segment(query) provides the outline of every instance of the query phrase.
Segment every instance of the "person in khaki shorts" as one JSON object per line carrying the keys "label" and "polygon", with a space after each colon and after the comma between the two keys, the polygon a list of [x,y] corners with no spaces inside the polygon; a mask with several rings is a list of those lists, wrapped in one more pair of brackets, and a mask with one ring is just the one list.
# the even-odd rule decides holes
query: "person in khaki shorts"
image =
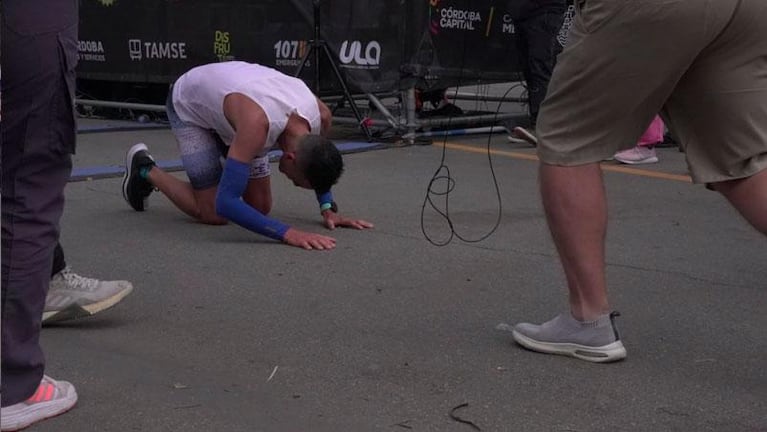
{"label": "person in khaki shorts", "polygon": [[514,339],[523,346],[539,352],[567,355],[593,362],[608,362],[622,359],[627,355],[616,328],[606,295],[605,268],[606,199],[599,162],[634,143],[659,111],[684,148],[693,181],[721,193],[758,230],[767,235],[767,49],[767,0],[578,0],[576,21],[571,29],[570,41],[560,56],[538,121],[541,195],[549,226],[568,282],[570,311],[540,325],[520,323],[513,328]]}

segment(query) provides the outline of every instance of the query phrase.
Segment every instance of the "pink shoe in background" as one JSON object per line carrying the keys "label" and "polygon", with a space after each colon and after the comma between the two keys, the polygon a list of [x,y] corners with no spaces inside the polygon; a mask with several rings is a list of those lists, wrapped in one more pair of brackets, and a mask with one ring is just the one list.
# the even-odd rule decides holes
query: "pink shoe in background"
{"label": "pink shoe in background", "polygon": [[632,165],[656,163],[659,161],[655,149],[652,147],[640,146],[636,146],[633,148],[618,152],[614,155],[614,159],[619,162]]}

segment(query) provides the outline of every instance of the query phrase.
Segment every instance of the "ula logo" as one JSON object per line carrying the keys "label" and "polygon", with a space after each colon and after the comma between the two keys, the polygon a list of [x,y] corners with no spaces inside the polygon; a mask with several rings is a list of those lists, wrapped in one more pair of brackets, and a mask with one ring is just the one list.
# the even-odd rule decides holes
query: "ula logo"
{"label": "ula logo", "polygon": [[[369,41],[363,50],[362,42],[358,41],[351,42],[347,40],[342,43],[339,55],[340,61],[345,65],[351,65],[348,67],[371,68],[377,67],[380,63],[381,47],[377,41]],[[349,64],[354,63],[354,65]]]}

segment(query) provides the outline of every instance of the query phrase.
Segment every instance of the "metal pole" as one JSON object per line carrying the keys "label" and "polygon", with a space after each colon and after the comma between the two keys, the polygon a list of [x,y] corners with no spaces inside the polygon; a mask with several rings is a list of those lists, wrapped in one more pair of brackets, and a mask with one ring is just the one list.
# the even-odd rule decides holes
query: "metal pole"
{"label": "metal pole", "polygon": [[521,97],[499,96],[481,95],[470,93],[459,92],[457,93],[447,92],[446,95],[448,99],[459,100],[468,100],[486,102],[503,102],[524,103],[528,103],[528,98]]}
{"label": "metal pole", "polygon": [[424,128],[429,128],[460,125],[467,124],[487,122],[496,123],[504,120],[525,117],[518,114],[511,114],[507,113],[503,114],[499,113],[500,114],[477,115],[469,116],[459,116],[448,118],[435,118],[419,119],[419,125]]}
{"label": "metal pole", "polygon": [[90,106],[125,109],[146,111],[165,112],[166,109],[165,105],[158,105],[134,103],[97,100],[91,100],[75,99],[75,104],[83,106]]}
{"label": "metal pole", "polygon": [[406,132],[402,137],[407,140],[409,144],[413,144],[415,142],[416,132],[419,127],[419,124],[416,118],[416,105],[415,88],[411,87],[402,92],[402,98],[404,102],[403,107],[406,117]]}
{"label": "metal pole", "polygon": [[431,131],[419,133],[416,135],[419,137],[442,137],[475,134],[486,134],[501,133],[508,134],[508,129],[502,126],[491,126],[487,127],[483,127],[463,129],[454,129],[439,131]]}
{"label": "metal pole", "polygon": [[315,94],[318,98],[320,95],[320,85],[321,81],[320,70],[320,44],[322,40],[320,34],[321,30],[320,19],[320,0],[314,0],[313,3],[314,31],[314,40],[312,49],[314,53],[315,64],[314,67],[314,80]]}
{"label": "metal pole", "polygon": [[390,112],[376,96],[372,94],[368,94],[369,101],[383,114],[385,118],[389,123],[390,126],[394,128],[400,128],[394,116]]}

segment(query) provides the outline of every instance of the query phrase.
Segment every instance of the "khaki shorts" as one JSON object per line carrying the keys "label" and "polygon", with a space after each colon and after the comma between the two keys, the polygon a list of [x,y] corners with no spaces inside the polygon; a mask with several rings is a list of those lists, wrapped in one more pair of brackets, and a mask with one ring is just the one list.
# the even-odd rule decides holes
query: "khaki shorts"
{"label": "khaki shorts", "polygon": [[571,166],[597,162],[610,157],[617,151],[634,146],[655,115],[661,113],[675,137],[684,149],[692,179],[698,183],[710,183],[747,177],[767,168],[767,0],[576,0],[578,12],[572,27],[568,44],[559,58],[538,120],[539,158],[546,164]]}

